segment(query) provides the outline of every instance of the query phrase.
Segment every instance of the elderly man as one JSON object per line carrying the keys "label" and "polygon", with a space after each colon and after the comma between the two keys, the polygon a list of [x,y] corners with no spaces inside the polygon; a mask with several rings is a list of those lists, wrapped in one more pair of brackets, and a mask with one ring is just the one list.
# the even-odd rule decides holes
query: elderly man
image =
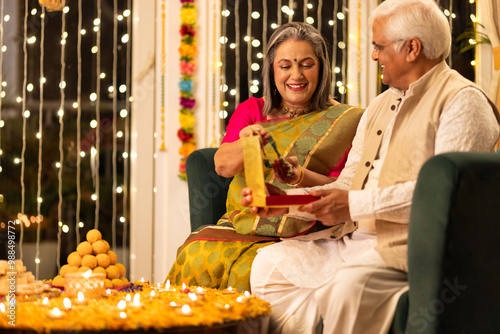
{"label": "elderly man", "polygon": [[[451,37],[448,21],[434,0],[385,0],[370,16],[373,35],[372,59],[380,63],[384,83],[391,87],[372,101],[361,119],[346,166],[337,181],[325,186],[292,190],[287,193],[309,193],[322,197],[315,202],[301,207],[288,214],[306,216],[318,220],[330,228],[304,236],[288,239],[260,250],[252,266],[251,283],[253,293],[270,302],[273,308],[270,324],[270,333],[315,333],[323,329],[323,333],[386,333],[390,327],[399,296],[408,289],[407,276],[407,243],[409,215],[413,192],[419,170],[425,161],[437,154],[453,151],[493,151],[500,134],[498,110],[477,86],[449,68],[445,61],[450,51]],[[263,216],[283,213],[283,209],[252,208],[253,212]],[[242,204],[248,206],[252,200],[251,189],[244,188]]]}

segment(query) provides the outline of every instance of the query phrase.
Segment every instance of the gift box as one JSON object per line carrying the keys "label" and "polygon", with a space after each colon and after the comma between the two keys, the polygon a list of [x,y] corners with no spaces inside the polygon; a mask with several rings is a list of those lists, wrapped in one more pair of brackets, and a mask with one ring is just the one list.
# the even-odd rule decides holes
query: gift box
{"label": "gift box", "polygon": [[310,195],[269,195],[266,193],[266,189],[264,173],[264,164],[262,154],[260,138],[259,136],[251,136],[240,138],[243,154],[246,186],[252,189],[252,194],[253,200],[250,205],[258,207],[287,207],[304,205],[319,199],[318,197]]}

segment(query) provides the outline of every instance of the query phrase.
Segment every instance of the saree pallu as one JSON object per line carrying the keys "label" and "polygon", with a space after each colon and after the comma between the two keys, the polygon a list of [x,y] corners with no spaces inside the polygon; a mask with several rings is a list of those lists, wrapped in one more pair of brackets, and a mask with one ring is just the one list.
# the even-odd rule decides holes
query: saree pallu
{"label": "saree pallu", "polygon": [[[309,232],[316,227],[314,222],[306,222],[286,215],[277,217],[261,218],[240,205],[241,189],[245,187],[244,170],[233,178],[228,191],[227,212],[219,221],[217,226],[208,226],[192,233],[179,249],[177,258],[167,278],[171,283],[224,289],[230,286],[240,291],[250,291],[249,279],[251,266],[258,249],[279,241],[279,237],[288,237]],[[340,104],[320,112],[314,112],[295,118],[284,120],[269,121],[260,123],[273,138],[279,151],[283,157],[296,155],[301,166],[326,176],[339,163],[350,148],[363,110],[358,108]],[[271,168],[264,167],[265,181],[286,190],[289,186],[275,181]],[[272,161],[279,157],[269,143],[263,148],[265,157]]]}

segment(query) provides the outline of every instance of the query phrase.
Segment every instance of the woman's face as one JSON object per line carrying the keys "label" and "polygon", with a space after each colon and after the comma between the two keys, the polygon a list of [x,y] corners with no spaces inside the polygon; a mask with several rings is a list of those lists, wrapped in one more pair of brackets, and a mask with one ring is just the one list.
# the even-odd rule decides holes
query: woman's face
{"label": "woman's face", "polygon": [[282,98],[282,102],[289,107],[294,109],[307,107],[310,103],[310,100],[314,93],[317,87],[319,78],[320,64],[319,60],[315,54],[313,48],[309,42],[303,40],[297,41],[298,40],[289,39],[280,44],[277,49],[273,65],[275,85]]}

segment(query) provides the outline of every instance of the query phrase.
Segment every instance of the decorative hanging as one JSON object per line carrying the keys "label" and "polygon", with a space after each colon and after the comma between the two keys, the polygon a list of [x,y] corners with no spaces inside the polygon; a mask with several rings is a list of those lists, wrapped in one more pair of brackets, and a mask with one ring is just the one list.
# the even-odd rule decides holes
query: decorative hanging
{"label": "decorative hanging", "polygon": [[[182,5],[181,10],[181,26],[180,30],[181,38],[181,44],[179,49],[180,57],[180,72],[182,77],[179,83],[180,93],[180,113],[179,117],[180,127],[177,134],[182,143],[179,149],[179,153],[181,157],[179,168],[179,178],[186,181],[185,163],[187,158],[196,148],[196,144],[194,136],[194,126],[195,122],[194,113],[194,109],[196,101],[193,94],[194,85],[193,84],[193,76],[195,69],[195,58],[197,50],[196,45],[195,31],[196,23],[196,10],[194,0],[181,0]],[[164,93],[162,88],[162,95]]]}

